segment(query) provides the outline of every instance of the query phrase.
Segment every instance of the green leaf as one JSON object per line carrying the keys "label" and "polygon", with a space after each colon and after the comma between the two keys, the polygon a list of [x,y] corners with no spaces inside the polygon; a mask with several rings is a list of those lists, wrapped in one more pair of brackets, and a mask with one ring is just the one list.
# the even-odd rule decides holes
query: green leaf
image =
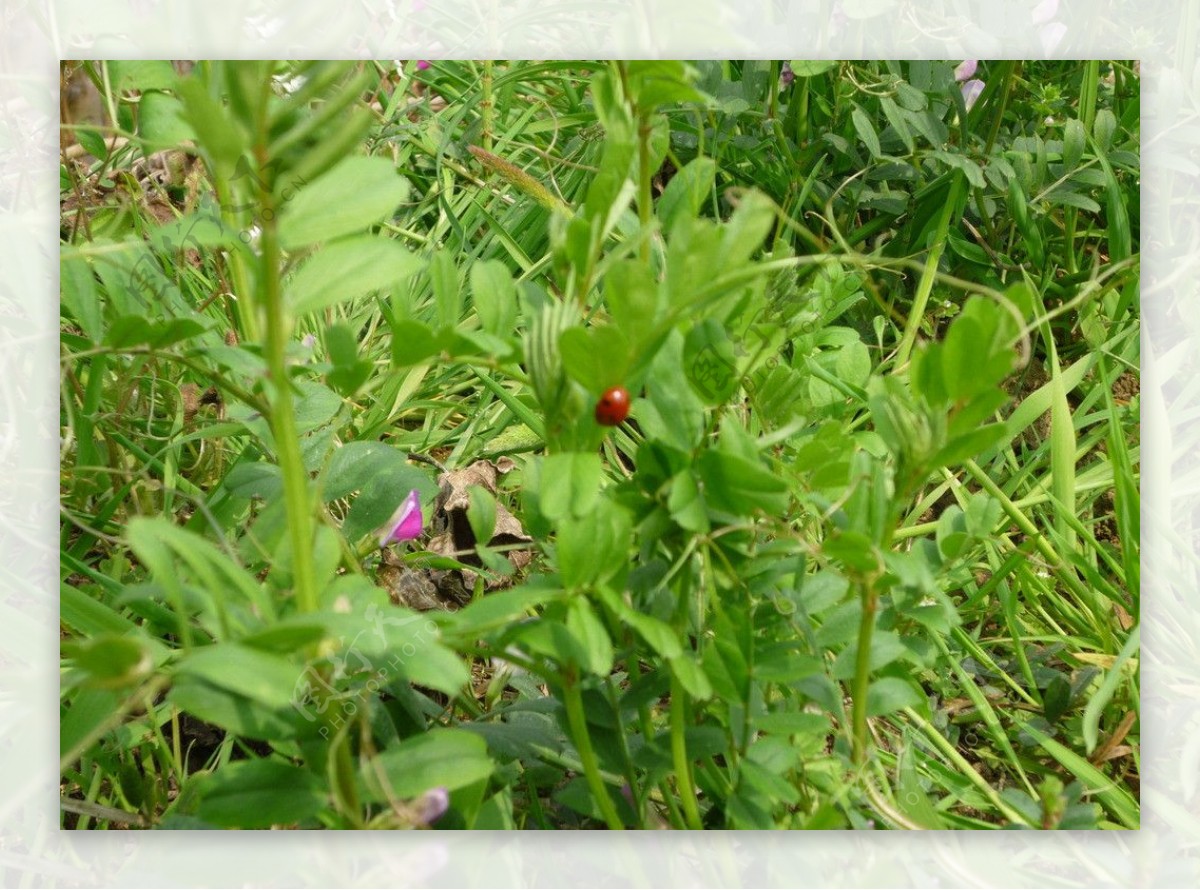
{"label": "green leaf", "polygon": [[599,454],[593,453],[568,452],[546,456],[541,473],[542,483],[539,490],[539,505],[543,514],[552,521],[573,517],[584,517],[591,511],[598,500],[602,477],[602,466]]}
{"label": "green leaf", "polygon": [[671,516],[682,528],[695,533],[706,534],[711,527],[705,502],[694,474],[688,469],[675,475],[671,481],[666,505]]}
{"label": "green leaf", "polygon": [[392,329],[391,358],[394,365],[398,367],[405,367],[423,362],[440,352],[439,339],[426,324],[410,320],[396,322]]}
{"label": "green leaf", "polygon": [[659,655],[668,661],[682,655],[682,648],[676,633],[667,623],[651,616],[630,609],[621,613],[620,620],[631,627]]}
{"label": "green leaf", "polygon": [[284,708],[269,708],[244,695],[219,687],[199,678],[183,674],[174,681],[168,697],[173,706],[206,722],[247,738],[270,740],[292,739],[317,735],[316,715],[291,706]]}
{"label": "green leaf", "polygon": [[294,199],[284,206],[279,219],[279,234],[282,247],[291,250],[322,240],[326,241],[357,232],[390,216],[398,205],[408,199],[409,183],[398,174],[390,161],[381,157],[350,157],[299,190]]}
{"label": "green leaf", "polygon": [[776,205],[768,196],[752,188],[741,195],[737,207],[728,222],[722,227],[721,252],[722,271],[727,271],[745,262],[762,245],[776,219]]}
{"label": "green leaf", "polygon": [[429,266],[429,275],[433,291],[438,323],[444,328],[452,328],[458,324],[462,310],[462,282],[459,268],[456,264],[454,254],[446,249],[436,252]]}
{"label": "green leaf", "polygon": [[871,572],[879,566],[878,555],[870,538],[861,532],[849,530],[842,530],[828,537],[822,544],[822,549],[826,555],[841,562],[852,571]]}
{"label": "green leaf", "polygon": [[104,335],[104,324],[102,312],[102,303],[96,287],[96,281],[91,267],[83,257],[63,257],[61,262],[60,285],[62,309],[65,309],[92,343],[100,343]]}
{"label": "green leaf", "polygon": [[641,60],[626,62],[632,96],[641,108],[651,110],[665,104],[690,102],[705,103],[709,97],[692,86],[697,74],[694,68],[686,63],[673,60]]}
{"label": "green leaf", "polygon": [[425,262],[394,240],[371,235],[365,235],[341,240],[329,244],[305,261],[285,285],[293,313],[299,317],[378,290],[387,290],[421,270]]}
{"label": "green leaf", "polygon": [[1101,209],[1099,204],[1089,197],[1074,191],[1068,186],[1064,185],[1054,189],[1045,196],[1045,200],[1051,203],[1076,208],[1098,214]]}
{"label": "green leaf", "polygon": [[162,60],[115,60],[107,63],[109,70],[109,79],[114,89],[118,91],[137,90],[141,91],[171,89],[177,84],[178,77],[170,61]]}
{"label": "green leaf", "polygon": [[104,724],[108,723],[126,695],[110,689],[94,688],[83,688],[72,696],[60,718],[59,735],[60,758],[73,753],[77,756],[88,741],[103,737],[98,731]]}
{"label": "green leaf", "polygon": [[185,117],[195,133],[199,146],[209,154],[218,171],[227,176],[232,173],[238,160],[246,149],[245,140],[224,109],[208,92],[206,86],[193,76],[179,80],[176,91],[183,103]]}
{"label": "green leaf", "polygon": [[152,321],[142,316],[120,316],[111,323],[105,337],[106,344],[117,349],[127,349],[132,347],[145,345],[156,349],[162,349],[179,342],[198,336],[207,330],[207,326],[195,319],[187,318],[175,318],[163,321]]}
{"label": "green leaf", "polygon": [[568,374],[593,393],[598,394],[615,385],[623,383],[630,363],[630,347],[621,330],[615,327],[605,325],[586,328],[572,327],[562,332],[558,341],[564,368]]}
{"label": "green leaf", "polygon": [[697,700],[706,700],[712,696],[712,687],[706,675],[691,653],[686,652],[676,657],[668,660],[672,674],[691,697]]}
{"label": "green leaf", "polygon": [[869,716],[883,716],[908,707],[912,707],[925,703],[924,695],[910,682],[896,677],[883,677],[871,683],[868,690],[867,703],[867,712]]}
{"label": "green leaf", "polygon": [[581,660],[580,666],[591,674],[602,677],[608,675],[612,669],[614,653],[610,637],[589,602],[584,597],[576,597],[571,602],[568,609],[566,627],[576,641]]}
{"label": "green leaf", "polygon": [[[910,651],[898,633],[877,628],[873,635],[870,649],[869,668],[873,673],[894,662],[910,655]],[[847,680],[853,676],[856,670],[857,640],[853,640],[837,657],[831,670],[834,679]]]}
{"label": "green leaf", "polygon": [[891,97],[885,96],[880,99],[881,109],[893,129],[904,144],[909,154],[915,150],[915,145],[910,127],[900,109]]}
{"label": "green leaf", "polygon": [[1083,154],[1086,143],[1086,133],[1083,123],[1075,117],[1066,121],[1064,126],[1063,147],[1063,164],[1064,172],[1070,173],[1078,166]]}
{"label": "green leaf", "polygon": [[851,114],[853,124],[856,131],[873,158],[879,158],[882,154],[878,135],[871,121],[860,107],[856,105]]}
{"label": "green leaf", "polygon": [[613,321],[622,331],[631,345],[644,342],[652,327],[657,315],[658,305],[658,289],[651,270],[644,264],[629,260],[616,263],[608,270],[604,280],[605,301]]}
{"label": "green leaf", "polygon": [[1112,262],[1117,263],[1130,257],[1132,250],[1132,238],[1128,208],[1119,182],[1107,158],[1101,153],[1097,158],[1105,175],[1106,183],[1105,190],[1108,243]]}
{"label": "green leaf", "polygon": [[1070,703],[1071,691],[1070,684],[1065,676],[1058,674],[1053,677],[1043,693],[1043,714],[1048,723],[1054,724],[1065,714]]}
{"label": "green leaf", "polygon": [[328,636],[328,630],[322,623],[313,618],[295,619],[288,619],[262,631],[243,637],[239,640],[240,644],[274,654],[285,655],[298,652],[305,647],[319,643]]}
{"label": "green leaf", "polygon": [[347,324],[333,324],[325,329],[323,338],[326,351],[333,366],[326,376],[326,382],[341,395],[351,397],[365,381],[374,368],[373,362],[359,359],[357,332]]}
{"label": "green leaf", "polygon": [[474,305],[484,330],[499,336],[512,336],[517,316],[517,300],[514,282],[511,273],[499,260],[491,259],[472,262],[469,274]]}
{"label": "green leaf", "polygon": [[195,134],[185,117],[183,105],[176,97],[160,91],[144,92],[139,102],[138,122],[139,133],[147,142],[147,153],[159,149],[171,148],[187,140],[195,140]]}
{"label": "green leaf", "polygon": [[947,827],[923,786],[915,762],[916,758],[915,747],[906,743],[899,756],[897,765],[898,783],[896,799],[902,810],[920,825],[928,829],[943,829]]}
{"label": "green leaf", "polygon": [[196,815],[210,824],[226,828],[263,829],[279,826],[292,826],[315,815],[327,805],[327,796],[317,775],[307,769],[272,760],[257,759],[227,763],[216,772],[199,779],[196,793],[200,796]]}
{"label": "green leaf", "polygon": [[687,378],[692,387],[706,404],[715,406],[724,403],[736,389],[740,379],[734,353],[734,345],[723,325],[715,319],[710,318],[692,327],[686,336],[684,344],[684,366],[687,370]]}
{"label": "green leaf", "polygon": [[564,593],[560,588],[546,587],[522,586],[491,594],[472,603],[462,610],[452,615],[445,625],[444,632],[448,634],[452,633],[467,639],[478,637],[499,629],[505,629],[529,616],[529,611],[548,602],[562,598]]}
{"label": "green leaf", "polygon": [[627,554],[632,535],[632,523],[627,511],[606,499],[598,502],[590,513],[584,516],[564,518],[560,521],[556,549],[559,571],[565,587],[577,588],[605,581],[625,567]]}
{"label": "green leaf", "polygon": [[675,220],[681,215],[696,216],[705,202],[711,195],[716,173],[716,162],[711,158],[700,156],[687,163],[672,177],[657,204],[657,213],[664,231],[670,231]]}
{"label": "green leaf", "polygon": [[1115,114],[1108,108],[1097,110],[1093,125],[1093,137],[1100,153],[1108,152],[1112,148],[1114,134],[1117,128],[1117,122]]}
{"label": "green leaf", "polygon": [[836,67],[839,63],[833,60],[790,60],[789,65],[794,75],[798,78],[805,78],[817,76]]}
{"label": "green leaf", "polygon": [[438,493],[429,471],[417,468],[408,462],[406,453],[383,442],[357,441],[347,443],[334,450],[324,471],[323,498],[326,502],[345,497],[353,492],[374,487],[386,481],[393,490],[398,491],[403,488],[405,496],[409,490],[416,487],[423,499],[430,500]]}
{"label": "green leaf", "polygon": [[295,663],[284,658],[236,643],[223,643],[192,650],[179,661],[176,667],[176,674],[201,679],[219,688],[236,693],[269,708],[283,709],[292,706],[297,685],[302,677],[303,669]]}
{"label": "green leaf", "polygon": [[716,450],[706,450],[697,461],[697,471],[704,486],[703,493],[708,504],[716,509],[736,515],[745,515],[759,509],[772,516],[782,516],[788,504],[789,497],[786,483],[780,476],[757,464],[736,455]]}
{"label": "green leaf", "polygon": [[102,635],[77,643],[65,643],[62,648],[63,655],[71,660],[75,669],[82,672],[87,685],[98,688],[114,689],[132,685],[144,679],[153,668],[153,660],[150,651],[142,640],[135,636],[122,636]]}
{"label": "green leaf", "polygon": [[475,539],[479,544],[484,545],[491,541],[494,533],[496,520],[496,498],[481,485],[472,485],[469,489],[469,495],[470,501],[467,513],[468,521]]}
{"label": "green leaf", "polygon": [[962,510],[956,505],[951,505],[944,510],[937,520],[936,539],[939,552],[944,559],[953,560],[962,552],[969,539],[966,528],[966,520]]}
{"label": "green leaf", "polygon": [[970,432],[954,438],[947,443],[930,458],[930,465],[938,467],[951,467],[988,450],[998,444],[1009,439],[1008,427],[1003,423],[994,423],[982,426]]}
{"label": "green leaf", "polygon": [[239,234],[224,222],[208,205],[196,211],[151,229],[147,239],[154,250],[162,254],[172,254],[184,250],[203,251],[207,248],[227,246],[237,243]]}
{"label": "green leaf", "polygon": [[[391,747],[362,768],[362,779],[370,800],[383,801],[392,796],[402,799],[411,799],[434,788],[441,787],[454,791],[488,778],[494,770],[494,765],[488,755],[486,742],[481,736],[459,728],[435,728]],[[388,785],[382,788],[377,777],[380,769],[386,777]]]}

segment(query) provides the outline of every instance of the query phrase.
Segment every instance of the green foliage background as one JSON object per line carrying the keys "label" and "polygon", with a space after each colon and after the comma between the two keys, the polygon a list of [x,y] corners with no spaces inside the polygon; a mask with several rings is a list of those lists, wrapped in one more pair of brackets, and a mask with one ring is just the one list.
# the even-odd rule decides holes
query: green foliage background
{"label": "green foliage background", "polygon": [[[87,157],[62,164],[62,752],[64,825],[412,827],[429,823],[422,808],[444,788],[450,805],[435,827],[922,828],[1138,827],[1138,70],[1128,62],[980,62],[984,91],[968,109],[951,62],[792,62],[771,62],[219,63],[87,63],[111,124],[71,129]],[[483,583],[513,575],[503,553],[481,544],[467,557],[484,570],[465,609],[421,614],[394,606],[378,584],[374,533],[411,489],[432,507],[438,475],[414,453],[456,469],[506,456],[516,462],[497,493],[475,492],[469,520],[483,542],[502,501],[534,539],[535,562],[495,593]],[[635,396],[631,421],[610,430],[592,418],[596,397],[616,384]],[[416,542],[404,558],[413,570],[455,568]]]}

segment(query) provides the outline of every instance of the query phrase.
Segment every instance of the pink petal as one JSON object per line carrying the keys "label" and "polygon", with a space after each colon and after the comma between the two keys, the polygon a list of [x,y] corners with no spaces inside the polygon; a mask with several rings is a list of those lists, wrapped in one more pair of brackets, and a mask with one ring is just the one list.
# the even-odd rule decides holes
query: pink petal
{"label": "pink petal", "polygon": [[421,534],[423,526],[419,496],[417,490],[412,490],[404,501],[397,509],[383,529],[379,537],[379,547],[384,547],[393,542],[404,541],[414,539]]}
{"label": "pink petal", "polygon": [[968,59],[959,64],[954,71],[956,81],[961,83],[968,80],[974,76],[978,64],[978,60]]}
{"label": "pink petal", "polygon": [[970,109],[983,91],[985,87],[985,82],[978,79],[972,79],[963,84],[961,89],[965,105],[968,110]]}
{"label": "pink petal", "polygon": [[422,825],[429,825],[445,814],[449,805],[449,796],[448,791],[445,787],[439,786],[424,793],[413,804],[418,823]]}
{"label": "pink petal", "polygon": [[418,60],[416,63],[416,70],[423,71],[429,69],[431,65],[428,60]]}

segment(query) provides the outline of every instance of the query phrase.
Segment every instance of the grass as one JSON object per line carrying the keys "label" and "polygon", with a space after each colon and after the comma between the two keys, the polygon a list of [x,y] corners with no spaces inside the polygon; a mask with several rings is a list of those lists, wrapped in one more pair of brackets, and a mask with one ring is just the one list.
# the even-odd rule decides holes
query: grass
{"label": "grass", "polygon": [[[1139,825],[1138,75],[1126,62],[980,63],[988,87],[968,111],[948,63],[796,63],[676,63],[454,62],[429,66],[321,63],[83,63],[75,76],[94,83],[108,118],[64,123],[81,147],[62,160],[63,827],[214,827],[1135,828]],[[393,548],[391,575],[372,536],[411,489],[423,501],[425,533]],[[635,398],[630,421],[606,428],[591,413],[601,392],[620,384]],[[386,577],[431,585],[446,608],[415,613]]]}

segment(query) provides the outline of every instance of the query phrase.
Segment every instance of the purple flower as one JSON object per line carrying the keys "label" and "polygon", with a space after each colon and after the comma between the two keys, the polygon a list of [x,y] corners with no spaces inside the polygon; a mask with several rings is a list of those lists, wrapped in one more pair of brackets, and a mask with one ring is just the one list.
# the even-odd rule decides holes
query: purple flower
{"label": "purple flower", "polygon": [[789,63],[785,61],[782,66],[779,78],[779,85],[780,89],[785,89],[793,83],[795,76],[791,68]]}
{"label": "purple flower", "polygon": [[962,85],[961,91],[966,108],[969,111],[985,87],[985,82],[978,79],[971,79]]}
{"label": "purple flower", "polygon": [[417,490],[412,490],[400,505],[380,532],[379,539],[379,546],[384,547],[393,542],[412,540],[421,534],[423,525],[419,496]]}
{"label": "purple flower", "polygon": [[954,72],[956,81],[962,83],[972,78],[977,70],[978,60],[973,59],[963,60],[956,68]]}
{"label": "purple flower", "polygon": [[449,795],[446,788],[439,786],[428,791],[412,802],[412,811],[419,825],[428,826],[445,814],[449,805]]}
{"label": "purple flower", "polygon": [[431,63],[427,60],[417,60],[416,65],[416,71],[423,71],[427,70],[431,67]]}

